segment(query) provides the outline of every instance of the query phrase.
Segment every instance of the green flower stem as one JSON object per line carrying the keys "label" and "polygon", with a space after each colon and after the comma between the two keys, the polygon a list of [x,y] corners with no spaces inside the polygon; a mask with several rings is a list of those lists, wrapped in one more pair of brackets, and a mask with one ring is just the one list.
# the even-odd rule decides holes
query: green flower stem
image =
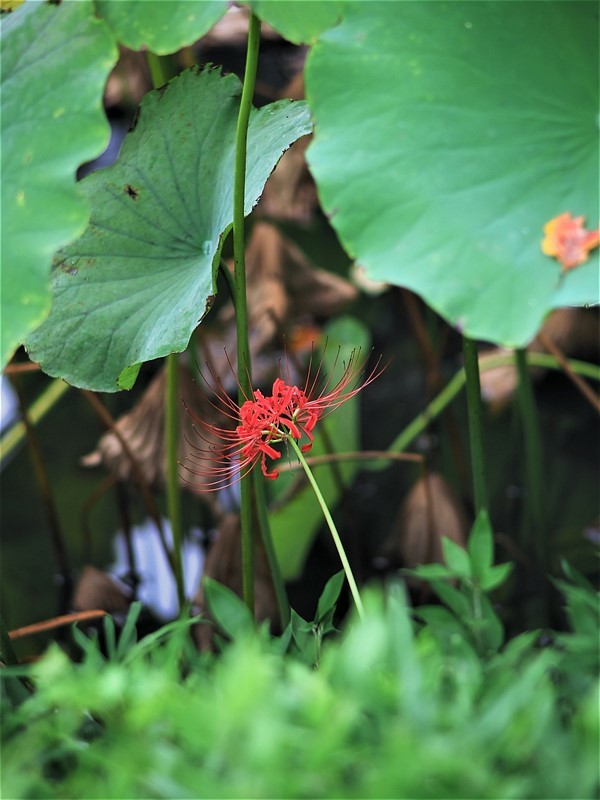
{"label": "green flower stem", "polygon": [[482,420],[482,404],[479,371],[478,351],[475,341],[465,336],[463,340],[463,351],[465,363],[465,369],[471,463],[474,497],[475,513],[477,517],[481,512],[488,510],[487,487],[486,483]]}
{"label": "green flower stem", "polygon": [[253,472],[257,516],[263,543],[269,564],[278,606],[281,626],[282,630],[286,628],[290,620],[290,606],[281,572],[273,543],[267,510],[264,482],[263,477],[256,468]]}
{"label": "green flower stem", "polygon": [[[257,470],[253,470],[253,487],[256,515],[263,543],[269,564],[278,606],[281,626],[284,630],[290,619],[290,607],[272,539],[267,510],[267,505],[263,477]],[[225,262],[221,259],[220,270],[224,277],[235,308],[236,296],[235,283],[234,278]]]}
{"label": "green flower stem", "polygon": [[164,60],[166,59],[158,55],[151,51],[147,51],[146,54],[147,61],[151,74],[152,82],[155,89],[159,88],[165,85],[168,81],[175,73],[172,69],[172,65]]}
{"label": "green flower stem", "polygon": [[167,506],[172,535],[173,568],[180,611],[181,612],[185,603],[185,590],[183,574],[182,547],[181,500],[178,467],[179,421],[180,406],[179,389],[179,371],[178,354],[172,353],[166,357],[165,425],[166,481]]}
{"label": "green flower stem", "polygon": [[302,466],[313,489],[324,515],[340,557],[342,564],[360,619],[364,619],[364,610],[357,585],[348,560],[340,537],[330,512],[312,472],[300,448],[294,438],[289,435],[288,440],[294,450],[299,461]]}
{"label": "green flower stem", "polygon": [[[237,364],[239,391],[239,406],[251,395],[251,366],[249,345],[245,257],[245,191],[247,132],[255,86],[260,40],[260,21],[253,13],[250,18],[245,72],[236,133],[233,223],[233,239],[237,351]],[[248,475],[240,481],[241,507],[240,514],[241,532],[243,597],[250,611],[254,614],[254,576],[252,530],[253,524],[252,501],[252,476]]]}
{"label": "green flower stem", "polygon": [[526,352],[519,348],[514,354],[518,374],[517,397],[523,425],[524,444],[528,489],[530,501],[533,541],[539,566],[542,572],[545,572],[546,563],[544,497],[543,464],[543,451],[539,420],[535,403],[531,378],[527,365]]}

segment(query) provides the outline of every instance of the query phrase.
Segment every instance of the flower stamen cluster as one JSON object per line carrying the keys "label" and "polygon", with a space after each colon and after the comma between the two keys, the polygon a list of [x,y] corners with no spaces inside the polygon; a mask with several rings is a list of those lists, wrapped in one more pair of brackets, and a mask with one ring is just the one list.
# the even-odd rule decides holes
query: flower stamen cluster
{"label": "flower stamen cluster", "polygon": [[358,383],[365,361],[358,362],[357,352],[353,351],[340,379],[331,387],[331,382],[323,379],[321,362],[313,373],[309,366],[309,376],[303,389],[280,377],[275,379],[269,396],[258,389],[239,406],[225,392],[217,380],[222,409],[233,423],[231,428],[220,427],[194,417],[206,434],[202,438],[209,444],[208,448],[193,447],[197,454],[191,461],[199,461],[200,469],[186,465],[186,471],[204,478],[202,485],[195,486],[198,491],[212,491],[224,488],[242,479],[260,462],[262,475],[274,481],[280,473],[271,467],[268,460],[275,461],[282,456],[275,446],[290,439],[302,442],[300,449],[303,454],[312,448],[315,428],[319,420],[351,398],[380,374],[379,361],[364,382]]}
{"label": "flower stamen cluster", "polygon": [[243,459],[255,460],[257,453],[261,461],[261,469],[264,476],[273,480],[278,478],[278,470],[269,471],[266,458],[277,459],[282,455],[272,445],[283,441],[290,436],[299,441],[305,436],[310,440],[301,447],[303,453],[311,449],[314,438],[313,431],[322,412],[319,407],[314,407],[302,389],[286,384],[281,378],[277,378],[273,384],[271,396],[265,396],[259,389],[253,392],[254,400],[246,400],[240,408],[240,423],[236,428],[236,432],[242,445],[240,453]]}

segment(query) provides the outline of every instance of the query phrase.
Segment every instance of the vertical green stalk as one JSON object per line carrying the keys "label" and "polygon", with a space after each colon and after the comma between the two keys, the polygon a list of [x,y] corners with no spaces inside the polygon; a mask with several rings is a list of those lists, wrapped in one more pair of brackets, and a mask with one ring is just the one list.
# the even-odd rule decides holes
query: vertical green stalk
{"label": "vertical green stalk", "polygon": [[[250,18],[245,73],[236,133],[233,223],[233,237],[235,296],[239,401],[240,406],[251,394],[251,368],[249,344],[246,287],[244,211],[246,166],[246,154],[248,126],[256,78],[260,40],[260,21],[254,14]],[[240,481],[241,497],[241,535],[243,591],[244,600],[249,609],[254,613],[254,579],[252,533],[252,476],[248,475]]]}
{"label": "vertical green stalk", "polygon": [[170,520],[172,535],[173,567],[180,610],[182,610],[185,602],[185,591],[183,575],[182,548],[181,503],[178,469],[179,415],[180,404],[179,399],[179,375],[178,354],[172,353],[166,357],[165,420],[166,486],[168,516]]}
{"label": "vertical green stalk", "polygon": [[266,505],[265,491],[263,477],[256,468],[253,472],[254,480],[254,488],[256,503],[256,511],[262,539],[269,565],[275,591],[282,630],[286,627],[290,619],[290,607],[272,539]]}
{"label": "vertical green stalk", "polygon": [[515,362],[518,374],[517,399],[522,419],[529,501],[531,510],[531,518],[533,529],[533,543],[540,568],[543,573],[546,569],[545,526],[543,479],[543,454],[539,420],[536,407],[530,375],[527,364],[527,355],[525,349],[516,349],[515,354]]}
{"label": "vertical green stalk", "polygon": [[[164,435],[165,439],[167,508],[172,532],[172,562],[180,611],[184,608],[185,592],[182,558],[182,544],[181,503],[178,470],[179,414],[179,377],[178,354],[172,353],[166,357],[165,418]],[[158,88],[164,85],[173,74],[172,65],[159,56],[149,51],[147,57],[154,87]]]}
{"label": "vertical green stalk", "polygon": [[288,436],[288,440],[300,462],[314,491],[322,510],[336,547],[347,579],[358,614],[361,620],[364,618],[364,608],[362,603],[357,585],[342,542],[328,507],[311,470],[300,448],[292,436]]}
{"label": "vertical green stalk", "polygon": [[473,340],[465,336],[463,340],[463,350],[465,366],[466,386],[472,478],[473,482],[475,513],[477,517],[481,511],[488,511],[487,486],[486,482],[482,424],[482,406],[477,345]]}
{"label": "vertical green stalk", "polygon": [[174,74],[169,63],[166,63],[164,58],[150,51],[146,51],[147,62],[150,69],[153,85],[155,89],[164,86]]}

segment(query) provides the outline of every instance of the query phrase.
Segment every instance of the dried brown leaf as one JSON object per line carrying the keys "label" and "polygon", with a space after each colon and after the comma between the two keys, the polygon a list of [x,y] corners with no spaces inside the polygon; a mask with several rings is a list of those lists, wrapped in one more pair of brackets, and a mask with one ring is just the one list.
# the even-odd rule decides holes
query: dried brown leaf
{"label": "dried brown leaf", "polygon": [[[255,225],[246,253],[250,337],[253,354],[257,354],[285,331],[288,335],[299,323],[309,324],[316,318],[324,318],[338,313],[357,297],[357,290],[353,285],[339,276],[314,266],[296,245],[287,240],[274,225],[262,222]],[[221,321],[232,326],[234,320],[233,309],[229,307],[221,313]]]}
{"label": "dried brown leaf", "polygon": [[261,216],[276,220],[285,220],[292,221],[300,225],[307,225],[313,217],[318,207],[318,200],[316,187],[307,166],[305,156],[306,150],[312,139],[311,135],[303,137],[291,146],[289,150],[285,153],[267,182],[256,213]]}
{"label": "dried brown leaf", "polygon": [[[164,487],[165,481],[166,458],[164,438],[164,414],[166,373],[162,368],[131,411],[120,417],[116,424],[138,463],[148,484],[158,488]],[[209,400],[203,387],[195,383],[188,369],[180,364],[179,375],[179,393],[181,400],[179,407],[179,435],[178,460],[182,463],[194,462],[195,448],[209,449],[217,440],[212,441],[210,432],[202,426],[200,431],[196,428],[192,414],[208,423],[226,425],[227,419],[218,413]],[[82,463],[89,467],[102,465],[124,482],[132,479],[132,464],[114,432],[110,431],[101,437],[96,450],[83,458]],[[198,494],[202,489],[202,477],[195,477],[191,482],[189,474],[181,472],[181,484]],[[202,495],[207,502],[214,502],[213,495]]]}
{"label": "dried brown leaf", "polygon": [[152,88],[152,80],[145,53],[131,50],[123,46],[120,46],[119,60],[110,75],[107,82],[104,99],[105,108],[122,107],[135,109],[140,103],[145,94]]}
{"label": "dried brown leaf", "polygon": [[409,492],[403,502],[390,535],[386,541],[382,550],[382,555],[393,563],[412,569],[420,564],[443,563],[442,537],[446,537],[464,547],[468,536],[469,526],[467,515],[463,505],[443,477],[436,473],[432,473],[418,480]]}
{"label": "dried brown leaf", "polygon": [[130,601],[123,588],[107,573],[87,564],[82,570],[76,585],[72,601],[72,607],[77,611],[85,611],[95,609],[100,609],[112,614],[126,614],[128,610]]}

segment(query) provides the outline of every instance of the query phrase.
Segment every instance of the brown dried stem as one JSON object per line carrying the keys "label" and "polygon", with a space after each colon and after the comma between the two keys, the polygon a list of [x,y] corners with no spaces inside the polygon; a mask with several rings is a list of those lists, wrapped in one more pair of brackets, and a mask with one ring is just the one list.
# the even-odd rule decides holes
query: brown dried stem
{"label": "brown dried stem", "polygon": [[81,612],[76,612],[46,620],[16,629],[9,632],[10,641],[45,632],[74,623],[80,622],[96,620],[108,615],[107,612],[98,609]]}
{"label": "brown dried stem", "polygon": [[545,349],[556,358],[566,375],[591,405],[600,413],[600,401],[589,385],[578,375],[573,371],[567,359],[558,347],[542,329],[536,336]]}

